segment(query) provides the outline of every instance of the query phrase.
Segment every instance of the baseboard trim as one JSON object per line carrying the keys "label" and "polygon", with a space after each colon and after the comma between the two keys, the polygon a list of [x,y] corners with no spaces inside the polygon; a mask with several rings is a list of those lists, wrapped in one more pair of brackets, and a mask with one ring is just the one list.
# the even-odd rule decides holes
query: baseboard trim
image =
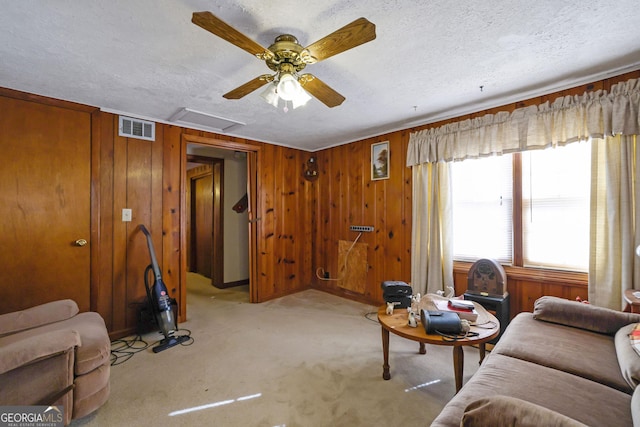
{"label": "baseboard trim", "polygon": [[216,287],[220,289],[224,289],[234,287],[245,285],[249,284],[249,278],[241,280],[232,282],[227,282],[221,285],[217,286]]}

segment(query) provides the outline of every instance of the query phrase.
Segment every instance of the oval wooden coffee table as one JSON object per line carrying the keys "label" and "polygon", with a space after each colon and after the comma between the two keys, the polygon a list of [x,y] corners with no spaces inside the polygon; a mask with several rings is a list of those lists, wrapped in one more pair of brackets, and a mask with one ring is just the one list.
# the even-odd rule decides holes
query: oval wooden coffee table
{"label": "oval wooden coffee table", "polygon": [[[415,328],[408,326],[407,309],[395,309],[392,315],[386,314],[386,305],[378,308],[378,319],[381,325],[382,333],[382,342],[384,362],[383,367],[383,379],[387,380],[391,379],[389,360],[389,334],[392,333],[401,337],[420,343],[419,354],[426,354],[425,344],[441,345],[453,347],[453,359],[456,393],[462,388],[464,361],[463,346],[479,345],[481,363],[485,354],[485,344],[497,336],[500,330],[499,321],[494,316],[487,312],[488,321],[482,325],[471,327],[471,331],[479,335],[455,340],[450,340],[440,335],[426,334],[425,330],[421,323]],[[481,327],[485,325],[495,327],[489,328]]]}

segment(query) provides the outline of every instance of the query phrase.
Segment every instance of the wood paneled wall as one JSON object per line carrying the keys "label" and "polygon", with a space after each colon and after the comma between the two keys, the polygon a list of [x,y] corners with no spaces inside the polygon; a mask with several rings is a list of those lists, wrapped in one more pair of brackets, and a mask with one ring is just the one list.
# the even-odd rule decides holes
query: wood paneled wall
{"label": "wood paneled wall", "polygon": [[[182,272],[181,243],[185,230],[181,215],[184,201],[183,194],[185,190],[183,140],[185,135],[198,138],[199,143],[210,141],[223,148],[256,150],[257,189],[255,213],[257,250],[254,255],[258,269],[252,288],[252,301],[264,301],[308,288],[311,279],[314,212],[311,202],[316,185],[303,179],[303,168],[309,153],[293,149],[157,123],[154,142],[118,136],[118,116],[93,109],[91,128],[92,165],[91,178],[91,309],[103,316],[112,337],[121,337],[136,330],[136,305],[145,298],[144,271],[150,260],[146,239],[137,226],[142,223],[150,230],[156,255],[161,266],[164,280],[172,296],[178,299],[180,310],[179,322],[187,321],[185,290],[186,284]],[[36,102],[53,111],[64,101],[3,89],[0,94]],[[132,222],[122,222],[122,208],[132,209]]]}
{"label": "wood paneled wall", "polygon": [[307,181],[303,177],[303,170],[308,154],[301,151],[279,146],[263,144],[258,163],[258,222],[257,287],[260,293],[260,302],[309,288],[312,266],[312,254],[311,250],[313,243],[312,232],[314,213],[310,202],[315,184]]}
{"label": "wood paneled wall", "polygon": [[[163,249],[163,271],[172,283],[183,284],[185,279],[178,276],[182,270],[179,251],[181,235],[180,218],[182,182],[181,167],[184,167],[181,151],[184,135],[189,135],[189,142],[238,150],[255,151],[257,158],[257,187],[255,217],[257,246],[255,255],[257,266],[257,274],[252,285],[252,302],[260,302],[286,295],[308,288],[310,283],[313,210],[309,202],[314,184],[303,179],[303,169],[308,153],[299,150],[222,135],[164,125],[164,144],[163,225],[164,238]],[[183,299],[180,304],[183,313],[186,307]],[[179,293],[184,296],[184,288],[179,288]]]}
{"label": "wood paneled wall", "polygon": [[[338,267],[338,240],[354,240],[358,234],[349,231],[349,225],[373,225],[376,229],[374,233],[364,233],[359,242],[367,243],[369,268],[366,290],[361,295],[341,288],[335,282],[318,279],[314,273],[311,283],[314,287],[346,297],[374,304],[383,304],[380,285],[383,280],[399,280],[411,282],[411,170],[405,166],[406,154],[410,133],[462,120],[500,111],[510,111],[526,106],[550,102],[561,96],[581,95],[586,91],[609,90],[613,84],[633,78],[640,78],[640,70],[581,86],[467,115],[340,146],[318,152],[319,177],[313,203],[316,208],[314,234],[314,270],[321,267],[328,271],[333,279]],[[543,295],[553,295],[573,299],[578,296],[587,299],[587,274],[566,274],[550,271],[533,271],[529,269],[507,267],[508,289],[511,295],[511,315],[532,310],[534,300]],[[370,181],[370,148],[371,144],[389,139],[391,146],[391,169],[389,180]],[[470,264],[456,263],[454,274],[456,294],[463,293],[466,288],[466,275]]]}
{"label": "wood paneled wall", "polygon": [[[183,195],[186,190],[182,168],[185,164],[183,147],[185,134],[192,137],[189,141],[237,150],[257,150],[257,172],[258,176],[256,218],[257,244],[256,251],[257,275],[252,285],[252,302],[261,302],[308,288],[310,282],[312,209],[308,202],[313,184],[304,180],[302,172],[307,154],[299,150],[167,125],[156,125],[156,145],[162,154],[162,165],[156,169],[157,162],[153,161],[139,169],[138,175],[154,175],[152,182],[156,183],[156,178],[161,177],[161,186],[154,185],[153,207],[157,208],[156,202],[161,203],[161,209],[153,209],[154,243],[157,235],[157,248],[162,248],[162,262],[163,278],[172,295],[178,299],[180,310],[179,321],[184,322],[189,318],[186,309],[186,277],[181,276],[186,270],[185,260],[181,255],[181,242],[186,232],[186,218],[180,218],[184,201]],[[146,194],[146,179],[136,182],[138,197]],[[134,274],[135,262],[130,262],[132,269],[126,272],[125,277]],[[132,284],[136,289],[140,286],[133,280]],[[136,295],[137,291],[130,291],[128,295]],[[125,297],[126,305],[131,298]]]}
{"label": "wood paneled wall", "polygon": [[[144,271],[151,261],[145,235],[138,229],[141,223],[152,233],[153,248],[160,258],[162,243],[162,202],[163,144],[157,142],[163,140],[163,126],[156,126],[156,141],[146,141],[118,136],[118,116],[102,112],[99,129],[100,145],[100,180],[98,186],[100,239],[91,243],[99,246],[97,264],[91,268],[99,270],[97,292],[94,309],[104,317],[109,330],[114,335],[122,335],[135,330],[137,308],[146,296],[144,284]],[[125,207],[132,210],[132,222],[122,222],[122,211]],[[177,285],[167,280],[167,287],[172,294],[178,290]]]}
{"label": "wood paneled wall", "polygon": [[[411,194],[412,190],[411,169],[405,166],[409,134],[402,131],[317,152],[319,172],[313,203],[315,214],[313,257],[313,287],[358,300],[377,304],[382,302],[381,282],[387,280],[410,281],[411,267],[410,253],[411,243]],[[343,288],[334,280],[323,280],[314,273],[320,268],[329,273],[329,279],[340,279],[338,272],[338,241],[343,240],[353,242],[358,236],[357,232],[350,231],[350,225],[374,226],[374,232],[364,232],[357,242],[367,244],[367,257],[368,270],[364,293],[357,293]],[[371,181],[371,144],[389,140],[389,179]]]}
{"label": "wood paneled wall", "polygon": [[[252,284],[252,301],[260,302],[313,287],[339,295],[375,304],[382,303],[381,282],[385,280],[410,281],[411,217],[411,170],[404,165],[410,132],[441,125],[445,122],[395,132],[313,153],[216,134],[196,131],[157,123],[155,142],[118,137],[117,115],[97,111],[92,116],[92,169],[91,196],[92,202],[91,308],[103,316],[113,337],[132,332],[135,327],[135,305],[144,295],[143,272],[149,261],[146,240],[136,227],[144,223],[152,233],[155,250],[161,264],[164,280],[172,294],[179,299],[181,323],[186,320],[185,277],[180,276],[185,267],[180,245],[185,231],[183,216],[184,172],[183,146],[185,136],[196,138],[201,143],[255,152],[257,176],[255,219],[256,252],[250,255],[257,262],[257,271]],[[512,296],[511,314],[532,308],[533,301],[541,295],[550,294],[571,298],[587,296],[584,279],[531,274],[514,269],[509,271],[508,289]],[[354,241],[358,234],[349,230],[349,225],[372,225],[376,231],[363,234],[358,242],[367,244],[367,272],[366,285],[362,293],[346,290],[336,282],[318,279],[315,272],[320,268],[329,272],[330,278],[337,279],[339,240]],[[607,89],[614,83],[631,78],[640,78],[640,70],[585,86],[454,119],[458,120],[497,111],[505,111],[595,89]],[[390,142],[390,179],[372,181],[370,169],[371,144],[384,141]],[[319,169],[319,179],[309,182],[302,177],[305,165],[310,156],[316,156]],[[466,287],[465,266],[458,266],[455,272],[458,293]],[[56,100],[23,93],[29,100],[55,106]],[[122,208],[133,209],[133,222],[121,222]]]}

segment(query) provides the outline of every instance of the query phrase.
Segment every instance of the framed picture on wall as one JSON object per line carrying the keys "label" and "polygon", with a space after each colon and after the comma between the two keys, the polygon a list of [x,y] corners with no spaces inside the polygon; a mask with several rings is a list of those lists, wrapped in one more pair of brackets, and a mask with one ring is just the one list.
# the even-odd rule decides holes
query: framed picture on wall
{"label": "framed picture on wall", "polygon": [[389,142],[387,141],[371,144],[371,179],[374,180],[389,179]]}

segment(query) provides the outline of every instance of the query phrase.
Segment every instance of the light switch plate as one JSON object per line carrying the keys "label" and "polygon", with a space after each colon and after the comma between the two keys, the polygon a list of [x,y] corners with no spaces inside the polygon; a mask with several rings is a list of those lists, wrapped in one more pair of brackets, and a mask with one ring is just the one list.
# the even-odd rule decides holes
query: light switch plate
{"label": "light switch plate", "polygon": [[122,221],[125,222],[131,222],[132,220],[132,210],[130,209],[125,208],[123,209],[122,210]]}

